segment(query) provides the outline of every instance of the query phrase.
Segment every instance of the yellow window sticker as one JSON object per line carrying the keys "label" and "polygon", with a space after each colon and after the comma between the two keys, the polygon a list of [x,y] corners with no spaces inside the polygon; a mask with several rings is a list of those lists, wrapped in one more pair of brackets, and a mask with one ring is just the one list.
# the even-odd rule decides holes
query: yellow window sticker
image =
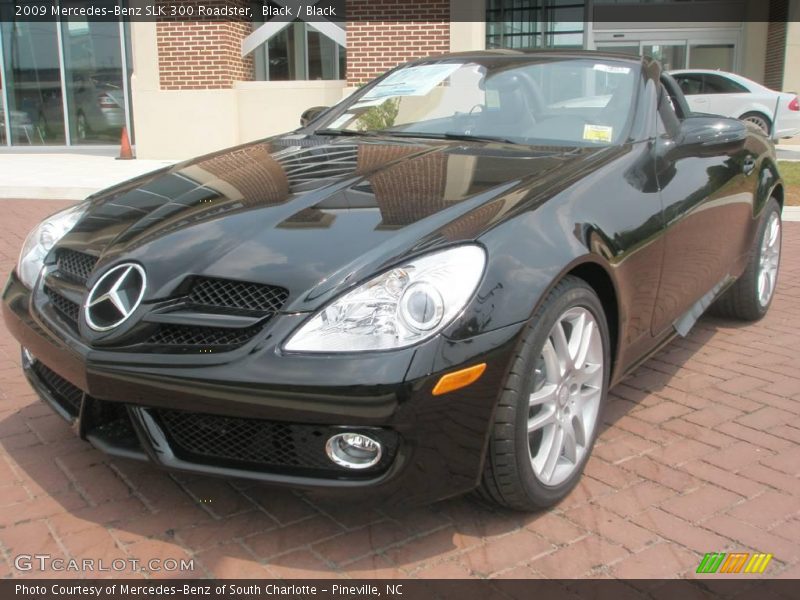
{"label": "yellow window sticker", "polygon": [[585,124],[583,134],[583,139],[588,141],[603,142],[611,142],[613,135],[613,128],[608,126]]}

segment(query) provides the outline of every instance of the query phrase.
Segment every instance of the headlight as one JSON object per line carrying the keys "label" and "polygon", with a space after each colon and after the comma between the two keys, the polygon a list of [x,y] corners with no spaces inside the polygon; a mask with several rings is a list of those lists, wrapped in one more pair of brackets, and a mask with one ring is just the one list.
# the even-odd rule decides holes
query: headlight
{"label": "headlight", "polygon": [[44,263],[45,258],[54,245],[70,231],[85,212],[88,206],[88,202],[83,202],[79,204],[57,213],[44,220],[31,231],[24,242],[17,266],[17,273],[22,283],[29,288],[33,288]]}
{"label": "headlight", "polygon": [[410,346],[438,333],[459,315],[473,295],[481,279],[486,261],[485,251],[477,245],[466,245],[438,252],[411,260],[376,277],[326,306],[292,336],[285,346],[285,350],[292,352],[352,352],[370,350],[389,350]]}

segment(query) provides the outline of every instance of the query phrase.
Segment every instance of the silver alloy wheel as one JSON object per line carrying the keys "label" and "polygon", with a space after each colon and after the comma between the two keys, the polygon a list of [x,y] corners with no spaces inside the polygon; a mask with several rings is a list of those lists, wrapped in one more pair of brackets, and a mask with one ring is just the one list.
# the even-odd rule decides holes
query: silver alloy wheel
{"label": "silver alloy wheel", "polygon": [[758,286],[758,301],[762,308],[768,305],[773,295],[775,290],[780,259],[781,245],[781,222],[778,213],[773,211],[770,215],[764,232],[759,259]]}
{"label": "silver alloy wheel", "polygon": [[751,115],[744,118],[743,121],[750,122],[756,125],[763,130],[765,134],[769,135],[770,133],[769,129],[770,129],[769,123],[762,117],[757,115]]}
{"label": "silver alloy wheel", "polygon": [[529,399],[528,436],[530,458],[535,476],[545,485],[556,486],[568,479],[581,463],[593,437],[597,423],[604,382],[604,352],[601,334],[597,321],[590,311],[582,307],[574,307],[562,314],[551,330],[541,352],[534,375],[534,390]]}

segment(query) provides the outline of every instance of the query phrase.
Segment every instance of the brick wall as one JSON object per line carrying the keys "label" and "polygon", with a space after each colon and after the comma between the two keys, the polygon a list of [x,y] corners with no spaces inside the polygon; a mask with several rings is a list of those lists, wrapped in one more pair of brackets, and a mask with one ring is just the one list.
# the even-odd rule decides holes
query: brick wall
{"label": "brick wall", "polygon": [[767,48],[765,60],[765,70],[764,85],[772,89],[781,91],[783,86],[784,69],[785,61],[788,8],[788,0],[769,0],[769,21],[767,36]]}
{"label": "brick wall", "polygon": [[[167,90],[190,89],[220,89],[231,88],[234,82],[253,80],[254,67],[252,56],[241,57],[241,42],[252,30],[252,24],[244,22],[223,22],[203,21],[181,22],[167,18],[159,19],[156,26],[161,89]],[[191,6],[198,7],[198,0],[159,0],[158,4]],[[205,0],[201,3],[206,7],[223,6],[229,3],[225,0]],[[236,0],[233,4],[246,5],[245,0]]]}
{"label": "brick wall", "polygon": [[[348,84],[352,86],[360,85],[402,62],[416,58],[445,53],[450,50],[450,0],[347,0],[347,76]],[[420,17],[420,21],[405,21],[410,13]]]}

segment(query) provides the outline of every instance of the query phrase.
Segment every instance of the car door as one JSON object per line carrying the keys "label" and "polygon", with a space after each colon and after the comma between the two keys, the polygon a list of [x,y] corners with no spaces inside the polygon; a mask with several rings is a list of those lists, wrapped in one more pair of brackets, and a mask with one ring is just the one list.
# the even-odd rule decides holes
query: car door
{"label": "car door", "polygon": [[736,82],[720,74],[703,74],[703,90],[702,97],[707,99],[708,110],[704,112],[737,118],[748,110],[748,105],[754,100],[753,95],[748,89]]}
{"label": "car door", "polygon": [[[738,259],[742,246],[741,237],[745,236],[752,218],[753,186],[743,171],[752,167],[744,151],[733,151],[708,153],[704,156],[684,156],[667,153],[659,154],[657,177],[661,193],[665,224],[665,251],[660,284],[652,324],[652,334],[658,335],[687,315],[701,299],[709,302],[712,294],[729,280],[731,269]],[[678,143],[681,121],[688,117],[688,107],[676,83],[670,78],[663,78],[662,82],[669,91],[669,101],[659,101],[659,128],[657,145]]]}

